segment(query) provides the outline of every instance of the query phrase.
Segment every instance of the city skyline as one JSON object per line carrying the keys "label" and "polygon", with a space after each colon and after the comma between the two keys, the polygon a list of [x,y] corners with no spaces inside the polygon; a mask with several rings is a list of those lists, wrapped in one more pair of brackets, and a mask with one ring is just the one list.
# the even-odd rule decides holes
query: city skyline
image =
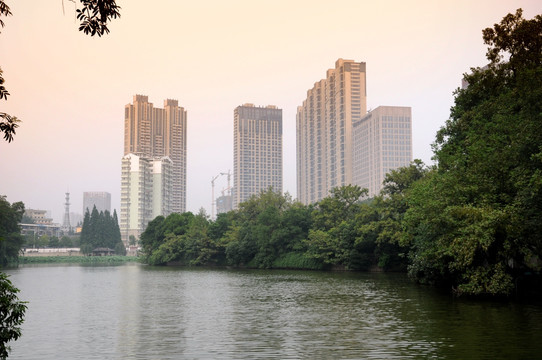
{"label": "city skyline", "polygon": [[[10,2],[13,16],[4,19],[5,25],[0,34],[0,63],[10,97],[1,103],[3,110],[23,120],[12,143],[0,142],[0,153],[6,161],[0,172],[0,195],[6,195],[9,202],[23,201],[28,208],[50,210],[55,221],[61,224],[64,211],[64,192],[70,188],[72,209],[81,209],[83,191],[98,189],[111,193],[112,209],[120,210],[120,163],[123,133],[122,108],[137,93],[147,94],[151,99],[177,98],[188,111],[187,210],[196,212],[202,207],[211,215],[211,180],[215,175],[233,168],[231,110],[242,103],[274,104],[283,109],[284,137],[284,189],[296,197],[295,144],[295,114],[307,91],[338,58],[353,59],[367,63],[368,110],[387,105],[408,106],[412,108],[413,157],[431,163],[431,145],[437,131],[448,118],[454,90],[461,86],[462,74],[486,63],[482,32],[521,6],[527,19],[541,12],[539,1],[486,1],[463,1],[394,1],[383,4],[349,1],[331,9],[325,1],[262,4],[251,2],[191,4],[161,2],[150,6],[144,1],[119,1],[122,16],[110,24],[111,33],[100,38],[91,38],[79,32],[69,5],[64,16],[60,5],[43,2]],[[166,52],[143,51],[144,44]],[[215,192],[226,186],[224,177]],[[185,21],[177,21],[180,13]]]}

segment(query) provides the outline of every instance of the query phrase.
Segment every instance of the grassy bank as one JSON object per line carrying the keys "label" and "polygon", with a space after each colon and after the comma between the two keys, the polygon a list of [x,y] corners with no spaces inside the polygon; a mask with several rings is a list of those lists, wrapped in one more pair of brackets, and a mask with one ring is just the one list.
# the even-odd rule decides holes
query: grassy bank
{"label": "grassy bank", "polygon": [[40,256],[38,257],[19,257],[19,264],[34,264],[57,263],[71,263],[94,264],[109,264],[113,263],[134,262],[138,262],[140,257],[130,256]]}

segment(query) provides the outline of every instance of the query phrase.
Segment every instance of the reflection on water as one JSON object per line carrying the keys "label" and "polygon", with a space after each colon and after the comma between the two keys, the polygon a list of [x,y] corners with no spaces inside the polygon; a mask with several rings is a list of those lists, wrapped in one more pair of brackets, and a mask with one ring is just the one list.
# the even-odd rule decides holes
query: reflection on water
{"label": "reflection on water", "polygon": [[14,284],[21,289],[20,299],[30,301],[21,339],[12,344],[10,359],[254,359],[410,359],[444,358],[455,359],[521,359],[538,358],[542,352],[542,307],[530,305],[460,300],[411,283],[405,276],[396,274],[366,274],[289,271],[254,271],[160,268],[130,264],[119,266],[92,267],[88,266],[50,266],[28,267],[8,271]]}

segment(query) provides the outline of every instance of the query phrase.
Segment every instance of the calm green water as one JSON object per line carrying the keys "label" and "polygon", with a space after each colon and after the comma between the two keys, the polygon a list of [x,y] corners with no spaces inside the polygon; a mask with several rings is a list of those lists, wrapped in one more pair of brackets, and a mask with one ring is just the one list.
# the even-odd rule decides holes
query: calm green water
{"label": "calm green water", "polygon": [[30,266],[8,271],[14,284],[21,289],[20,298],[30,302],[21,338],[12,345],[11,359],[444,359],[542,359],[542,307],[534,305],[459,300],[431,289],[413,284],[403,275],[280,271],[196,270],[178,268],[154,268],[132,263],[119,266]]}

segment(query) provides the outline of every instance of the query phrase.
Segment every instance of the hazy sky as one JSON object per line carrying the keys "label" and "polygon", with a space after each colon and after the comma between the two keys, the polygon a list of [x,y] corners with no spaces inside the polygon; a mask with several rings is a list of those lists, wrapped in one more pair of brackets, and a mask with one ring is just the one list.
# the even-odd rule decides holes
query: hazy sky
{"label": "hazy sky", "polygon": [[[188,112],[187,210],[196,212],[203,206],[211,214],[211,178],[233,168],[233,109],[245,102],[263,106],[271,104],[283,109],[284,190],[296,197],[295,151],[295,113],[310,88],[341,58],[367,62],[368,109],[383,105],[411,106],[413,116],[413,154],[427,163],[431,162],[431,145],[437,131],[448,118],[454,90],[460,85],[462,75],[472,67],[485,65],[485,51],[481,32],[521,6],[528,19],[542,12],[541,0],[456,0],[398,1],[244,0],[217,1],[139,0],[118,0],[122,16],[110,24],[111,33],[103,37],[90,37],[78,31],[74,3],[69,0],[6,0],[12,12],[0,34],[0,63],[11,97],[0,102],[0,109],[23,120],[13,143],[0,142],[0,195],[6,195],[9,202],[23,201],[27,208],[50,210],[56,222],[62,222],[64,210],[64,192],[71,192],[71,211],[81,213],[83,191],[106,191],[112,193],[112,207],[120,211],[120,167],[123,150],[124,107],[137,94],[148,95],[151,102],[161,108],[165,98],[177,99]],[[215,196],[227,185],[224,175],[216,181]]]}

